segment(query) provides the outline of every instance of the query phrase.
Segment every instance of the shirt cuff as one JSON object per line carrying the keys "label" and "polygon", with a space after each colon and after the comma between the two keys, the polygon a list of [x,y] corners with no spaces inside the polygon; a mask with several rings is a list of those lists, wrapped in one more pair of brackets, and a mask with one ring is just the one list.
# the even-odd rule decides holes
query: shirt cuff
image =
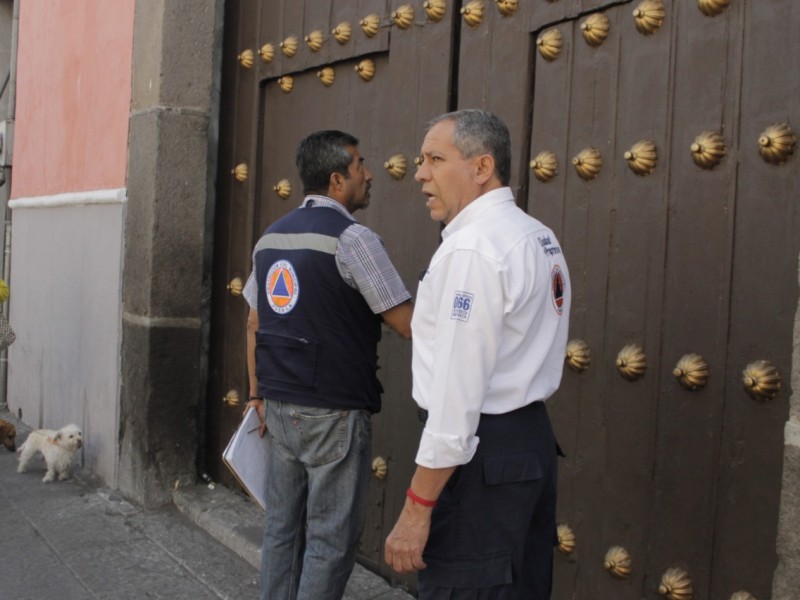
{"label": "shirt cuff", "polygon": [[430,432],[426,427],[423,431],[416,459],[416,463],[421,466],[434,469],[452,467],[468,463],[475,454],[479,441],[479,437],[473,436],[467,439],[451,434],[442,434]]}

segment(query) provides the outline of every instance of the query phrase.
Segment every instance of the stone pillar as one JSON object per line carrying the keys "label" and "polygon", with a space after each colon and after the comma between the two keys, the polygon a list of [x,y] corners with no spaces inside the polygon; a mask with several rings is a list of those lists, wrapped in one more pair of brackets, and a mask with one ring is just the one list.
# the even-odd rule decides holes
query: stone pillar
{"label": "stone pillar", "polygon": [[800,304],[799,302],[794,325],[793,349],[791,383],[792,395],[790,401],[790,416],[785,428],[785,445],[781,502],[777,542],[778,565],[773,580],[773,600],[793,600],[797,598],[800,587]]}
{"label": "stone pillar", "polygon": [[203,436],[207,352],[206,348],[210,288],[217,139],[216,131],[222,37],[223,1],[184,3],[161,0],[137,0],[133,41],[133,77],[128,160],[128,197],[123,258],[120,438],[120,490],[143,507],[169,502],[174,484],[195,481],[198,446]]}

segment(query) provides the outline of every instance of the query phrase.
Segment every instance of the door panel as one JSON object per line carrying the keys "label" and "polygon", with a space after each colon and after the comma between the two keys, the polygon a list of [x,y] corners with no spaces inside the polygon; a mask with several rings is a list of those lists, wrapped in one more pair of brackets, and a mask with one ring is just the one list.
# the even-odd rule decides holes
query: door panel
{"label": "door panel", "polygon": [[[731,37],[740,37],[739,64],[742,73],[738,89],[730,85],[724,101],[731,122],[738,118],[729,135],[738,147],[736,169],[730,173],[736,187],[732,254],[728,352],[726,401],[722,422],[723,436],[719,462],[719,485],[712,564],[712,593],[720,597],[747,586],[755,597],[770,597],[772,576],[777,559],[775,539],[778,530],[779,486],[783,472],[784,432],[791,390],[792,328],[797,307],[796,258],[800,250],[800,163],[796,153],[782,165],[767,164],[757,152],[759,138],[770,123],[790,123],[796,134],[800,120],[797,102],[786,101],[800,94],[800,41],[793,26],[800,18],[800,5],[790,0],[779,0],[758,8],[749,3],[738,3],[728,27]],[[784,385],[775,399],[756,403],[742,393],[741,373],[744,366],[762,358],[771,362],[779,371]]]}
{"label": "door panel", "polygon": [[[439,227],[430,220],[413,171],[428,119],[451,108],[481,107],[495,111],[508,123],[512,138],[512,185],[520,205],[557,231],[570,266],[574,296],[570,338],[587,342],[592,361],[582,373],[566,368],[561,388],[548,404],[559,441],[568,456],[559,465],[559,521],[573,529],[578,544],[572,554],[556,553],[554,598],[657,599],[663,573],[674,566],[689,573],[696,598],[725,598],[742,589],[761,599],[770,596],[781,481],[784,425],[788,414],[792,327],[798,299],[796,277],[800,238],[798,157],[770,165],[758,154],[758,139],[770,123],[800,123],[797,105],[785,100],[799,96],[800,39],[793,32],[800,10],[792,0],[757,3],[733,2],[717,16],[705,16],[694,2],[666,3],[662,25],[645,34],[635,28],[633,13],[641,1],[545,0],[520,1],[514,14],[502,15],[496,2],[486,2],[481,21],[470,27],[458,10],[467,3],[448,3],[444,19],[434,23],[416,1],[412,25],[402,30],[391,18],[402,2],[241,0],[227,3],[209,397],[208,469],[231,486],[217,459],[241,414],[218,401],[231,388],[247,393],[244,363],[245,302],[225,289],[232,276],[248,276],[253,245],[264,228],[300,203],[303,193],[293,165],[298,140],[318,128],[342,128],[355,134],[374,176],[371,207],[355,216],[380,234],[411,292],[439,241]],[[413,578],[394,578],[381,560],[383,542],[402,507],[421,430],[411,398],[410,344],[387,331],[379,349],[384,395],[383,409],[374,419],[374,455],[387,461],[387,478],[373,480],[358,560],[390,579],[414,587]],[[783,388],[774,399],[756,403],[743,390],[742,371],[749,363],[769,359],[783,376]],[[711,368],[706,386],[693,390],[681,386],[673,372],[681,356],[698,353]],[[726,154],[713,169],[696,165],[689,147],[706,130],[721,134]],[[641,347],[647,360],[642,378],[623,379],[616,364],[620,350],[631,343]],[[652,140],[658,158],[651,173],[635,174],[624,154],[642,140]],[[621,545],[632,559],[628,577],[612,577],[603,565],[607,550]],[[598,149],[603,162],[594,179],[580,178],[572,160],[588,147]],[[274,60],[243,69],[234,57],[245,48],[257,49],[269,41],[275,46]],[[596,46],[584,40],[584,22],[595,13],[608,17],[608,36]],[[543,151],[552,152],[558,166],[550,180],[538,180],[529,163]],[[537,42],[555,28],[561,34],[561,52],[545,59]],[[406,156],[405,177],[395,180],[383,166],[396,153]],[[381,16],[377,35],[368,38],[358,23],[372,12]],[[329,34],[343,20],[352,25],[352,39],[340,45]],[[376,63],[372,81],[361,80],[354,67],[367,57]],[[318,52],[309,50],[303,38],[317,28],[326,39]],[[299,40],[296,56],[284,57],[278,44],[292,34]],[[235,182],[229,171],[241,161],[251,166],[247,182]],[[292,196],[282,200],[272,188],[284,177],[291,182]],[[325,87],[317,74],[328,66],[335,68],[334,84]],[[294,77],[292,91],[281,91],[280,77]]]}
{"label": "door panel", "polygon": [[[243,67],[239,58],[245,50],[256,51],[259,46],[256,28],[258,11],[257,3],[233,0],[226,3],[225,34],[222,62],[222,90],[219,125],[219,156],[216,189],[215,225],[209,360],[209,383],[206,406],[206,434],[204,458],[200,468],[213,479],[231,487],[239,487],[235,479],[221,462],[222,453],[241,418],[243,407],[249,394],[247,381],[244,340],[248,307],[243,298],[232,294],[228,286],[236,277],[243,284],[248,277],[252,250],[253,208],[251,199],[253,194],[254,129],[252,123],[257,99],[255,70]],[[247,165],[249,173],[247,180],[237,181],[232,172],[237,165]],[[228,405],[224,400],[231,390],[239,396],[239,405]]]}

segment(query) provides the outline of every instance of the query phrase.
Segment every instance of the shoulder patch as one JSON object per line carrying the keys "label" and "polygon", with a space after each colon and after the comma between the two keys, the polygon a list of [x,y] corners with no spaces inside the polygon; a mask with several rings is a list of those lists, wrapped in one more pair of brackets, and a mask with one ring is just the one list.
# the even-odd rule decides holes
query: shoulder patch
{"label": "shoulder patch", "polygon": [[474,294],[462,291],[456,291],[454,295],[454,299],[451,312],[451,319],[460,320],[466,322],[469,320],[470,314],[474,299]]}
{"label": "shoulder patch", "polygon": [[554,308],[559,316],[563,314],[563,310],[564,296],[566,283],[565,278],[561,270],[559,265],[555,265],[552,270],[551,275],[551,294]]}
{"label": "shoulder patch", "polygon": [[299,295],[299,281],[296,273],[291,263],[285,260],[279,260],[272,265],[268,271],[266,283],[265,287],[267,300],[273,311],[279,314],[285,314],[291,311],[296,305]]}

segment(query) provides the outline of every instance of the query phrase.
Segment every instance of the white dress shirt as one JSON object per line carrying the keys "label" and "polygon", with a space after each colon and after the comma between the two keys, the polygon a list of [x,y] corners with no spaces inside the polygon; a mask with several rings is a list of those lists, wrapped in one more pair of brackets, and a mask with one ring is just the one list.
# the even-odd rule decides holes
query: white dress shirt
{"label": "white dress shirt", "polygon": [[560,385],[567,339],[571,293],[567,266],[554,232],[516,206],[510,187],[489,191],[465,207],[442,231],[443,239],[419,285],[412,323],[412,344],[413,398],[429,413],[415,462],[428,468],[444,468],[470,462],[480,440],[475,436],[481,413],[503,414],[549,397]]}

